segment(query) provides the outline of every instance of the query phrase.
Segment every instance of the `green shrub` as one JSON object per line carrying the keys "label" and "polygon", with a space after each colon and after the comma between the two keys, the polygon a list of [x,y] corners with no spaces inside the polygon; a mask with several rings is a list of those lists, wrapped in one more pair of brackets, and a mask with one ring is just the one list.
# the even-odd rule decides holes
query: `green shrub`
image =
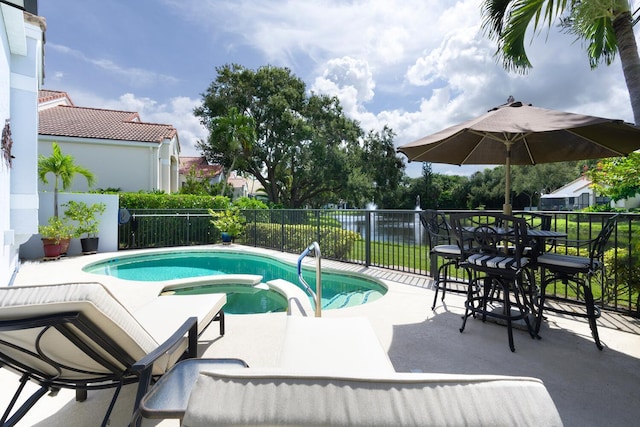
{"label": "green shrub", "polygon": [[231,203],[229,197],[219,196],[206,196],[179,194],[151,193],[119,193],[119,202],[120,208],[133,209],[201,209],[205,210],[210,209],[225,209],[229,207]]}
{"label": "green shrub", "polygon": [[213,218],[209,221],[221,232],[228,233],[233,239],[243,233],[245,229],[246,218],[241,213],[240,209],[233,205],[230,209],[216,211],[209,209],[208,213]]}
{"label": "green shrub", "polygon": [[268,206],[263,202],[257,199],[246,197],[241,197],[234,200],[233,205],[238,207],[239,209],[244,210],[268,209]]}
{"label": "green shrub", "polygon": [[630,309],[635,304],[635,311],[640,310],[637,304],[640,293],[640,261],[637,250],[630,252],[627,248],[614,248],[606,251],[604,255],[605,270],[606,274],[605,291],[605,302],[610,302],[629,301]]}
{"label": "green shrub", "polygon": [[309,246],[313,241],[317,241],[320,245],[322,249],[322,256],[328,258],[345,260],[356,242],[362,238],[357,232],[344,230],[338,227],[302,225],[288,225],[261,223],[252,223],[247,226],[246,238],[252,241],[263,242],[267,242],[271,248],[283,248],[284,251],[297,253],[301,252]]}

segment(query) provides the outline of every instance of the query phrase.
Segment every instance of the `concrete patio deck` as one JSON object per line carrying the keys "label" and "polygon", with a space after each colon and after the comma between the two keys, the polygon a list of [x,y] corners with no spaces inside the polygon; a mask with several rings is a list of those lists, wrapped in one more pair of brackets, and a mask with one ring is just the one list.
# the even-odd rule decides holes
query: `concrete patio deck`
{"label": "concrete patio deck", "polygon": [[[604,351],[598,351],[592,339],[586,320],[550,314],[540,333],[542,340],[531,339],[525,331],[514,330],[516,353],[509,351],[505,327],[470,319],[463,334],[459,332],[464,298],[455,294],[447,294],[446,299],[431,310],[433,295],[428,277],[323,260],[323,267],[355,271],[374,276],[384,281],[390,290],[382,299],[361,306],[322,312],[325,317],[363,316],[368,318],[397,371],[514,375],[535,377],[543,380],[553,399],[566,426],[638,426],[640,412],[640,320],[613,313],[604,313],[598,324]],[[276,365],[287,317],[285,313],[248,315],[227,315],[226,336],[219,338],[216,327],[209,328],[201,337],[199,344],[201,357],[228,357],[244,359],[252,367],[270,367]],[[14,285],[54,283],[77,281],[99,281],[109,287],[124,304],[132,307],[154,297],[160,285],[144,285],[83,273],[79,268],[90,261],[111,257],[116,254],[100,254],[49,262],[23,264],[15,280]],[[44,396],[18,425],[55,427],[98,425],[111,397],[112,391],[90,392],[87,402],[75,403],[73,391],[62,390],[56,397]],[[110,426],[127,426],[132,409],[134,387],[128,385],[119,396]],[[3,410],[17,385],[17,376],[0,369],[0,404]],[[178,421],[153,422],[146,419],[143,425],[178,426]],[[279,258],[295,262],[297,256],[276,252]]]}

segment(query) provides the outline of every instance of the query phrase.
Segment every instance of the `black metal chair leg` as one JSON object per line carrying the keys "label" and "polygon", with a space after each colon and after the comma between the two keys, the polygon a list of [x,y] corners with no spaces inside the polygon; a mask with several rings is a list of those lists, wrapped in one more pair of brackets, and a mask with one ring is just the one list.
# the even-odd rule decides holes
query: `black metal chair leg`
{"label": "black metal chair leg", "polygon": [[511,314],[511,306],[510,302],[508,289],[503,289],[503,306],[505,318],[507,324],[509,347],[511,352],[515,352],[515,348],[514,344],[512,323]]}
{"label": "black metal chair leg", "polygon": [[586,309],[590,327],[595,344],[599,350],[602,350],[603,348],[599,338],[599,334],[597,329],[595,304],[592,292],[589,285],[584,284],[583,287],[585,298]]}
{"label": "black metal chair leg", "polygon": [[538,301],[538,308],[535,325],[534,330],[535,334],[538,335],[540,330],[543,317],[543,313],[546,296],[546,288],[549,283],[544,281],[541,283],[540,294]]}
{"label": "black metal chair leg", "polygon": [[468,286],[467,299],[465,302],[465,313],[463,317],[463,322],[461,327],[460,330],[461,334],[464,330],[466,325],[467,318],[468,318],[470,314],[469,313],[470,309],[469,305],[473,303],[472,296],[473,298],[473,291],[474,281],[470,281],[469,285]]}

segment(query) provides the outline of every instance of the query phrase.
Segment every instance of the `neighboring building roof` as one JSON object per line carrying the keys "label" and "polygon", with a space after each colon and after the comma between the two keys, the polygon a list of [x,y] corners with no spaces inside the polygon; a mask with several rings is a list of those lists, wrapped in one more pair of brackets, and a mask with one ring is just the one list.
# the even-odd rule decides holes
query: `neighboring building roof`
{"label": "neighboring building roof", "polygon": [[217,164],[213,165],[209,164],[204,156],[198,157],[180,157],[179,172],[182,175],[187,175],[190,171],[193,166],[199,174],[203,177],[208,178],[212,178],[218,175],[222,172],[222,166]]}
{"label": "neighboring building roof", "polygon": [[230,176],[227,181],[229,185],[230,185],[234,188],[240,188],[248,186],[248,183],[246,179],[242,177],[234,176]]}
{"label": "neighboring building roof", "polygon": [[584,176],[582,176],[567,184],[548,194],[544,194],[540,197],[545,198],[553,198],[576,197],[583,193],[593,191],[588,187],[591,185],[591,181]]}
{"label": "neighboring building roof", "polygon": [[66,92],[49,90],[39,90],[38,107],[38,111],[43,109],[48,108],[59,105],[75,106],[71,99]]}
{"label": "neighboring building roof", "polygon": [[171,125],[163,124],[147,123],[140,121],[139,113],[122,111],[78,107],[66,105],[60,105],[39,111],[39,135],[47,135],[86,138],[160,143],[166,139],[173,139],[178,131]]}

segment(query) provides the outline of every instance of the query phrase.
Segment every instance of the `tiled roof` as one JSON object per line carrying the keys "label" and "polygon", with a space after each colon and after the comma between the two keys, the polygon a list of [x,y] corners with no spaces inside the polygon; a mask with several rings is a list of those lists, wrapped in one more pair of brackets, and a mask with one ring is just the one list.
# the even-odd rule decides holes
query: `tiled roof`
{"label": "tiled roof", "polygon": [[67,98],[71,105],[74,105],[70,98],[66,92],[49,90],[44,89],[39,91],[39,95],[38,102],[39,104],[48,102],[57,99],[62,99]]}
{"label": "tiled roof", "polygon": [[180,160],[179,169],[179,173],[183,175],[187,175],[193,166],[203,177],[212,178],[216,176],[222,172],[222,166],[217,164],[213,165],[208,163],[205,157],[182,157],[181,155]]}
{"label": "tiled roof", "polygon": [[171,139],[176,136],[177,131],[172,125],[141,122],[138,113],[134,112],[77,107],[60,105],[39,112],[39,134],[44,135],[73,137],[93,139],[102,139],[159,143],[165,139]]}

